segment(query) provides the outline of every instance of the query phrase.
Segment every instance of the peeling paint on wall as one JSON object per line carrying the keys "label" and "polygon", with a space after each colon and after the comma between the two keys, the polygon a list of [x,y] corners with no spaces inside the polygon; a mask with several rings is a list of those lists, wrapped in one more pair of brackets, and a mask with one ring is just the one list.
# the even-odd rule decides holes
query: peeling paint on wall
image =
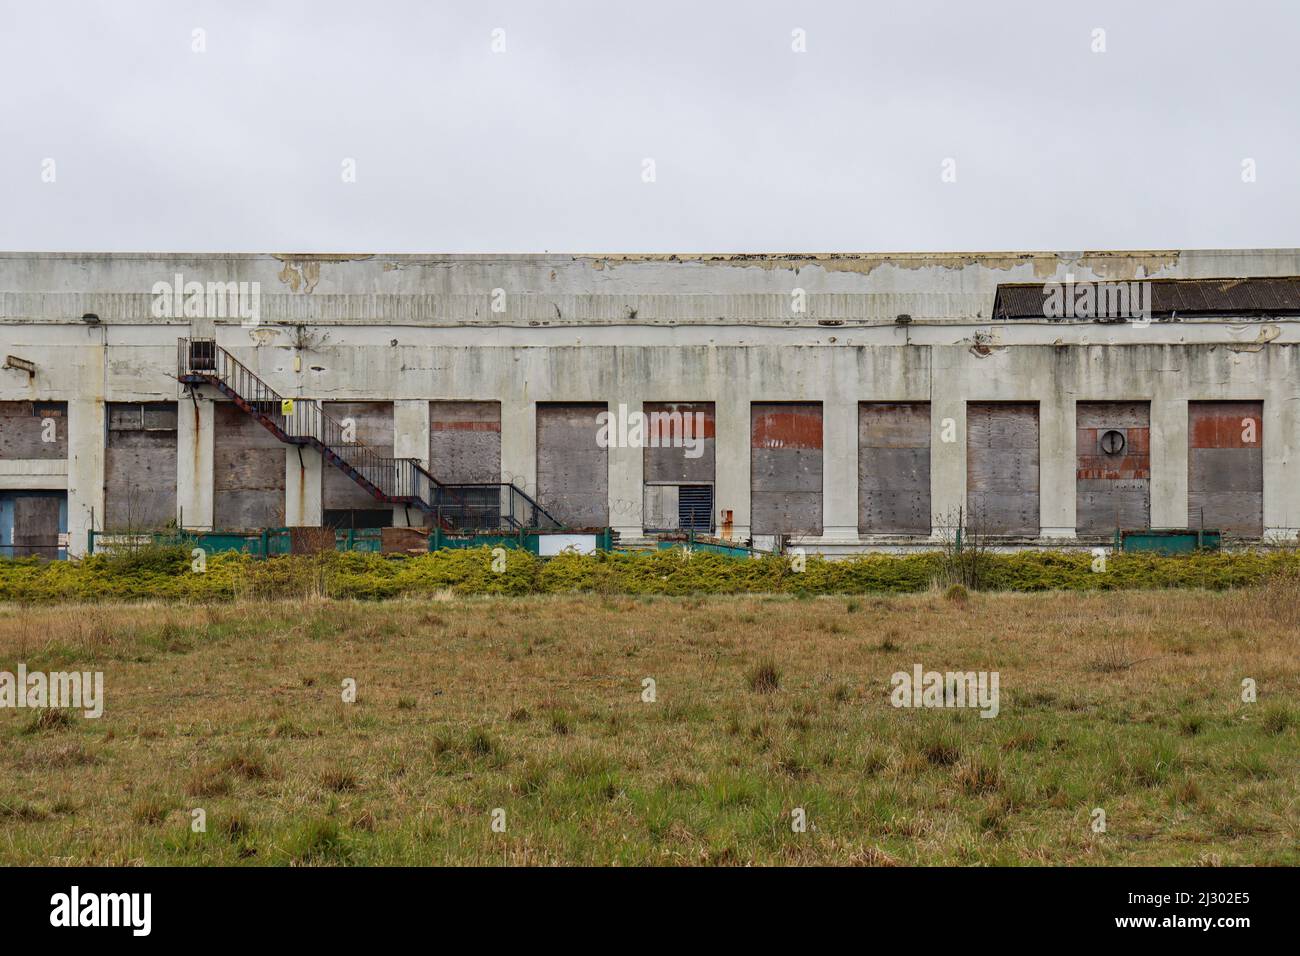
{"label": "peeling paint on wall", "polygon": [[1226,347],[1230,350],[1236,352],[1260,352],[1266,344],[1276,339],[1281,333],[1281,327],[1276,325],[1267,325],[1254,329],[1240,329],[1236,327],[1230,327],[1230,331],[1235,334],[1239,331],[1251,331],[1255,333],[1252,340],[1248,343],[1239,344],[1229,343]]}
{"label": "peeling paint on wall", "polygon": [[302,291],[306,293],[311,293],[319,281],[320,275],[320,263],[314,261],[301,264],[286,262],[277,277],[295,293]]}
{"label": "peeling paint on wall", "polygon": [[1021,253],[982,252],[939,254],[860,254],[840,253],[818,254],[741,253],[727,254],[630,254],[574,257],[590,260],[593,270],[603,271],[612,264],[667,262],[697,263],[705,265],[753,268],[800,270],[815,265],[827,272],[851,272],[866,276],[886,266],[906,270],[935,269],[958,270],[975,265],[998,271],[1009,271],[1031,263],[1035,278],[1048,279],[1072,270],[1080,274],[1089,273],[1099,278],[1128,279],[1149,277],[1178,266],[1180,251],[1099,251],[1070,254],[1031,252]]}

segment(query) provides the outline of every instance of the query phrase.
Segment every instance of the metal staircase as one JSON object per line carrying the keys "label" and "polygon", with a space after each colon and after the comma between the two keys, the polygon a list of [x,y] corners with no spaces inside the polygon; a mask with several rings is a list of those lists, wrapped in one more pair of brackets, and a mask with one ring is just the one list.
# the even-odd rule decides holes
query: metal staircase
{"label": "metal staircase", "polygon": [[282,397],[213,339],[179,339],[177,380],[189,386],[212,385],[284,443],[318,450],[326,462],[340,469],[378,501],[417,509],[430,516],[443,531],[487,531],[561,528],[561,524],[538,503],[512,483],[442,483],[415,459],[387,457],[360,442],[344,440],[345,428],[324,412],[316,401]]}

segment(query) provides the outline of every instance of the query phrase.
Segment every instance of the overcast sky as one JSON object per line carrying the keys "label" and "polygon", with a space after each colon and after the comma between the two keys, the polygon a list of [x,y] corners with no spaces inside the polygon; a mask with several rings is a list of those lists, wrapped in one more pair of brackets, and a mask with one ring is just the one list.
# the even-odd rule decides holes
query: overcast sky
{"label": "overcast sky", "polygon": [[1037,0],[776,3],[729,0],[451,2],[236,0],[0,1],[0,250],[466,252],[1076,250],[1300,246],[1300,2],[1057,2]]}

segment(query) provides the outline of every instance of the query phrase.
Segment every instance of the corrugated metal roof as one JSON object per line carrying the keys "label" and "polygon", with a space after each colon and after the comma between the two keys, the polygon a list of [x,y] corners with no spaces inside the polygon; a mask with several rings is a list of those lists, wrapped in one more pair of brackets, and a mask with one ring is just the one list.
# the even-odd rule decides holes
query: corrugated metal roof
{"label": "corrugated metal roof", "polygon": [[[1117,283],[1128,286],[1136,292],[1139,286],[1149,286],[1151,317],[1188,316],[1251,316],[1300,315],[1300,276],[1222,279],[1142,280]],[[1065,294],[1070,287],[1060,284],[1000,284],[996,290],[993,312],[993,319],[1041,319],[1055,317],[1048,307],[1051,297]],[[1075,283],[1076,290],[1081,289],[1085,282]]]}

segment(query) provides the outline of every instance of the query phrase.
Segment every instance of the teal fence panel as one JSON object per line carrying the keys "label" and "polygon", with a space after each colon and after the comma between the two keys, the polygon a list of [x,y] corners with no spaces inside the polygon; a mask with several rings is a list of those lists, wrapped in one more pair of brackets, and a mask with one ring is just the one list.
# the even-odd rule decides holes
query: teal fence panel
{"label": "teal fence panel", "polygon": [[1166,554],[1187,554],[1202,550],[1220,550],[1222,541],[1221,531],[1214,530],[1148,529],[1140,531],[1127,531],[1122,533],[1121,547],[1123,552],[1150,552]]}

